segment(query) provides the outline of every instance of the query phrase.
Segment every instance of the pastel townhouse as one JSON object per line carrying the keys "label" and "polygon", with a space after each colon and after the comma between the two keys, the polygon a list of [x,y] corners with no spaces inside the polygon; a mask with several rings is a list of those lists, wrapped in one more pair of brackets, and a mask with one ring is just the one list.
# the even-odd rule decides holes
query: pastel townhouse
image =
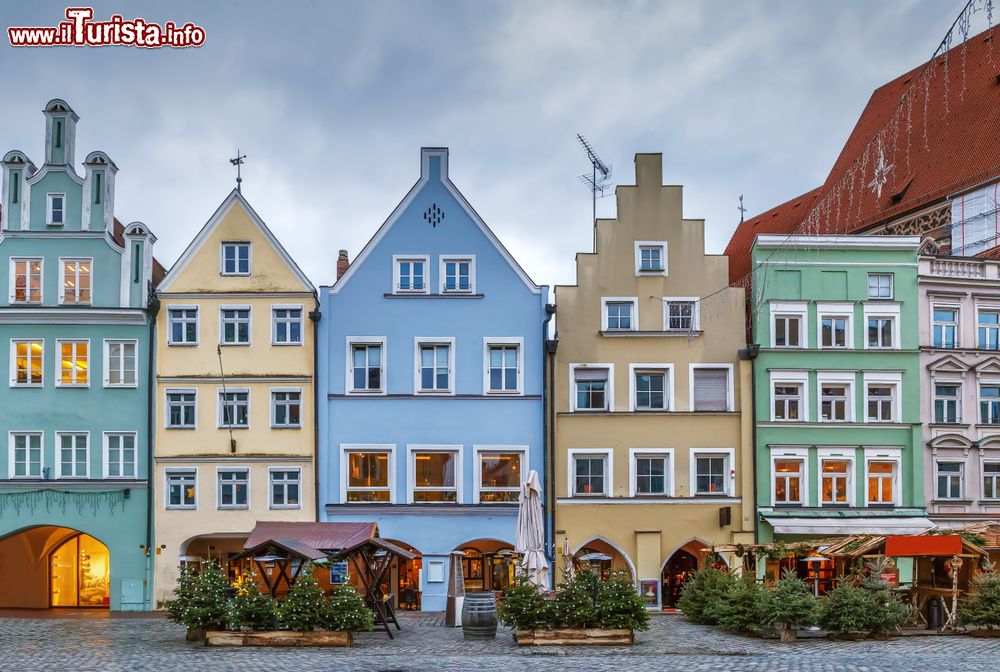
{"label": "pastel townhouse", "polygon": [[543,357],[547,288],[534,284],[451,181],[447,148],[424,148],[420,155],[420,178],[334,286],[321,288],[321,320],[318,331],[320,520],[325,521],[375,521],[382,536],[418,553],[418,560],[394,565],[387,589],[401,606],[436,611],[445,608],[452,557],[461,562],[466,590],[499,590],[510,584],[516,567],[513,552],[518,491],[529,470],[545,475],[543,411]]}

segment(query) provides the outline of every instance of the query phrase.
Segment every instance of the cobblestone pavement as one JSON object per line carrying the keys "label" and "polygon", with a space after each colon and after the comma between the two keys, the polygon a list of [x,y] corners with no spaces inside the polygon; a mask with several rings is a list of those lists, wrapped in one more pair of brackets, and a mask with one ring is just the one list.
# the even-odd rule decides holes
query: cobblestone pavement
{"label": "cobblestone pavement", "polygon": [[382,633],[361,633],[352,649],[307,649],[211,648],[185,641],[183,630],[161,618],[69,619],[0,617],[0,670],[99,670],[107,672],[150,670],[269,672],[324,670],[378,672],[418,672],[547,670],[594,672],[626,672],[637,670],[700,672],[750,671],[856,672],[995,671],[1000,657],[1000,640],[955,636],[904,637],[888,641],[836,642],[824,640],[803,640],[786,646],[776,641],[742,638],[690,623],[680,616],[655,616],[650,631],[638,635],[635,647],[581,648],[516,648],[509,631],[502,629],[495,641],[464,642],[460,629],[441,627],[439,617],[405,616],[401,619],[403,630],[391,641]]}

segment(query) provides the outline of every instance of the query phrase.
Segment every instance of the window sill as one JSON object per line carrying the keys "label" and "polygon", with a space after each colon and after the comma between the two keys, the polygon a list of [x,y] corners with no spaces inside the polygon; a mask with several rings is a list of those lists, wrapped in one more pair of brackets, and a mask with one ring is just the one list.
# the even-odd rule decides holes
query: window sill
{"label": "window sill", "polygon": [[297,510],[301,509],[301,505],[269,505],[269,510]]}
{"label": "window sill", "polygon": [[250,507],[248,506],[219,506],[216,510],[223,511],[248,511]]}
{"label": "window sill", "polygon": [[603,337],[613,338],[630,337],[657,337],[670,338],[685,337],[683,338],[701,336],[704,332],[701,330],[673,330],[665,331],[633,330],[603,330],[598,333]]}
{"label": "window sill", "polygon": [[932,423],[928,423],[928,427],[932,428],[963,429],[968,429],[971,425],[967,423],[948,423],[934,422]]}
{"label": "window sill", "polygon": [[168,347],[195,347],[200,344],[197,342],[167,342]]}
{"label": "window sill", "polygon": [[163,507],[167,510],[176,511],[196,511],[198,506],[168,506]]}
{"label": "window sill", "polygon": [[169,426],[164,428],[167,430],[189,430],[187,431],[195,430],[198,428],[194,426],[185,426],[173,427]]}
{"label": "window sill", "polygon": [[974,504],[974,500],[964,499],[932,499],[931,503],[935,505],[970,505]]}
{"label": "window sill", "polygon": [[303,344],[301,341],[297,342],[279,342],[271,341],[271,345],[276,347],[297,346],[301,347]]}
{"label": "window sill", "polygon": [[8,386],[12,388],[40,389],[44,387],[44,383],[33,384],[17,383],[13,383]]}
{"label": "window sill", "polygon": [[102,386],[106,389],[137,389],[139,385],[135,384],[105,384]]}
{"label": "window sill", "polygon": [[388,299],[413,299],[417,298],[436,299],[484,299],[484,294],[460,293],[440,293],[418,292],[399,292],[397,293],[384,293],[383,296]]}
{"label": "window sill", "polygon": [[772,505],[773,510],[774,509],[786,510],[791,509],[800,509],[804,508],[805,504],[801,503],[777,503]]}
{"label": "window sill", "polygon": [[221,347],[250,347],[251,343],[248,342],[244,343],[219,343],[218,345]]}
{"label": "window sill", "polygon": [[271,425],[271,430],[298,430],[302,429],[302,425]]}

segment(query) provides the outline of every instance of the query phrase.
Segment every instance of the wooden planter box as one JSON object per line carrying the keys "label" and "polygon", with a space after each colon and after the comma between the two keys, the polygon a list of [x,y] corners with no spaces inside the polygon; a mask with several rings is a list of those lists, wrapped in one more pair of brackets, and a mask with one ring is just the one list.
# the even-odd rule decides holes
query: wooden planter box
{"label": "wooden planter box", "polygon": [[348,631],[329,631],[320,630],[309,632],[279,631],[209,631],[205,633],[205,646],[257,646],[280,647],[348,647],[352,645],[353,639],[352,633]]}
{"label": "wooden planter box", "polygon": [[975,637],[990,638],[1000,638],[1000,629],[974,629],[969,631],[970,634]]}
{"label": "wooden planter box", "polygon": [[634,644],[634,631],[629,629],[576,629],[565,628],[548,630],[543,629],[533,630],[519,630],[516,634],[518,646],[572,646],[579,645],[602,646],[630,646]]}

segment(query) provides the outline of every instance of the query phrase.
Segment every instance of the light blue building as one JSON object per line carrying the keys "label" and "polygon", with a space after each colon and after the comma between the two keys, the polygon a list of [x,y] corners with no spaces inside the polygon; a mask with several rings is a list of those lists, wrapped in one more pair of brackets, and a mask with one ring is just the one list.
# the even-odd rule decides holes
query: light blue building
{"label": "light blue building", "polygon": [[448,149],[426,148],[421,151],[421,177],[333,287],[322,287],[317,359],[319,440],[318,463],[321,521],[377,521],[381,536],[416,550],[420,559],[394,568],[388,589],[403,607],[419,606],[427,612],[445,608],[451,552],[462,550],[466,589],[501,589],[514,573],[513,547],[519,486],[530,468],[545,476],[543,373],[548,288],[534,284],[448,178]]}
{"label": "light blue building", "polygon": [[57,98],[45,105],[45,161],[39,170],[22,151],[9,151],[3,158],[0,255],[6,271],[0,274],[0,346],[8,350],[0,362],[7,385],[0,387],[0,436],[6,451],[0,469],[0,607],[91,607],[131,610],[149,608],[148,550],[152,545],[148,490],[150,433],[151,331],[148,304],[153,277],[163,273],[152,257],[155,238],[141,222],[121,226],[114,214],[116,164],[103,152],[90,152],[83,162],[83,176],[77,175],[75,161],[77,113]]}

